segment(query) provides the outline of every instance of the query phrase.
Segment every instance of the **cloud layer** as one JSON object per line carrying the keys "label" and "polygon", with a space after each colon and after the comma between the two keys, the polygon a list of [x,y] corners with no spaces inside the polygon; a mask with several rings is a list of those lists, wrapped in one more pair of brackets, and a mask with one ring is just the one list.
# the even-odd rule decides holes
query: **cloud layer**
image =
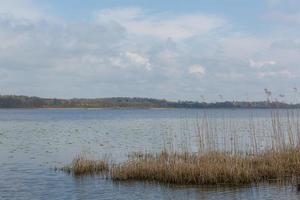
{"label": "cloud layer", "polygon": [[215,30],[221,27],[223,27],[226,22],[221,18],[218,17],[200,14],[199,13],[191,14],[177,15],[169,13],[153,13],[155,14],[147,13],[146,11],[139,8],[119,8],[115,9],[107,9],[99,11],[96,15],[97,20],[101,23],[109,21],[114,22],[121,24],[126,28],[128,32],[141,36],[146,36],[157,37],[162,39],[166,39],[170,37],[177,39],[185,39],[197,35],[206,34],[211,31]]}
{"label": "cloud layer", "polygon": [[[217,99],[220,94],[226,99],[245,99],[247,95],[253,94],[253,100],[264,98],[263,88],[277,89],[280,94],[289,92],[289,88],[297,86],[300,73],[299,65],[300,61],[300,38],[292,34],[289,39],[285,39],[291,23],[298,24],[297,16],[295,20],[284,19],[280,28],[272,30],[272,34],[250,34],[244,33],[234,26],[232,20],[216,14],[206,14],[199,12],[177,14],[172,12],[155,12],[137,7],[114,8],[97,10],[92,11],[93,21],[67,21],[44,13],[35,7],[33,3],[14,0],[9,3],[4,2],[0,9],[0,93],[21,94],[57,97],[93,97],[116,96],[140,96],[160,98],[201,100],[201,96],[205,96],[207,100]],[[281,26],[287,26],[286,30],[282,32]],[[272,22],[273,18],[263,18]],[[282,3],[278,1],[272,4]]]}

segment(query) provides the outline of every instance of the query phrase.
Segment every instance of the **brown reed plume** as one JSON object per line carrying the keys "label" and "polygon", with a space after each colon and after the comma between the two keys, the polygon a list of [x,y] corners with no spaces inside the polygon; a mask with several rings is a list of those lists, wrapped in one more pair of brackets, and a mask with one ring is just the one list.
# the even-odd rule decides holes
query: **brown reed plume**
{"label": "brown reed plume", "polygon": [[76,176],[86,175],[90,175],[101,174],[105,173],[109,171],[109,165],[107,159],[97,160],[91,160],[82,155],[80,155],[75,158],[71,164],[71,165],[66,166],[61,169],[62,170],[66,172],[71,173]]}
{"label": "brown reed plume", "polygon": [[[237,185],[262,182],[267,181],[291,181],[300,176],[300,132],[299,111],[295,110],[272,110],[270,119],[255,119],[250,117],[248,123],[249,124],[247,132],[250,136],[249,143],[249,149],[247,149],[240,137],[244,136],[239,133],[241,130],[238,124],[225,117],[220,119],[210,118],[206,112],[201,116],[198,116],[194,124],[195,132],[198,148],[198,152],[189,152],[189,145],[192,141],[187,134],[183,133],[184,143],[182,151],[178,151],[173,144],[170,152],[166,148],[158,154],[136,154],[130,157],[124,162],[109,165],[107,161],[103,160],[97,161],[89,160],[83,157],[77,157],[66,171],[69,171],[75,175],[86,175],[106,172],[108,177],[115,181],[126,181],[130,180],[141,181],[153,181],[162,183],[183,184],[214,185],[218,184]],[[217,133],[219,129],[223,131],[223,136]],[[189,123],[183,122],[185,128]],[[223,141],[224,145],[219,143]]]}

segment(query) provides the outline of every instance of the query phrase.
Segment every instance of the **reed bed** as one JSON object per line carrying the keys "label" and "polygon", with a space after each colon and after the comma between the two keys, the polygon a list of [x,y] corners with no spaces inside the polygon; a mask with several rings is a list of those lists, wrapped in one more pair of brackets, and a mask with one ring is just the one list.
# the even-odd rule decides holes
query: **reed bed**
{"label": "reed bed", "polygon": [[[195,129],[194,134],[194,142],[185,132],[183,136],[184,140],[183,148],[179,151],[172,142],[168,141],[164,143],[171,143],[171,147],[169,150],[165,147],[160,153],[155,154],[139,153],[129,157],[127,161],[115,164],[110,164],[105,160],[94,161],[83,157],[77,157],[70,166],[63,169],[75,175],[105,174],[114,181],[152,181],[162,183],[175,184],[216,185],[222,184],[229,185],[238,185],[263,182],[266,181],[290,181],[297,180],[300,175],[300,130],[299,113],[293,110],[287,111],[286,117],[282,117],[278,110],[272,111],[267,131],[259,129],[253,117],[249,118],[247,133],[249,133],[248,143],[250,149],[244,149],[240,143],[239,128],[232,121],[226,122],[226,118],[223,119],[221,128],[224,134],[221,139],[217,132],[217,123],[208,118],[205,112],[203,116],[198,117],[194,125]],[[192,142],[198,143],[198,152],[193,152],[189,151],[189,147]],[[184,123],[184,127],[189,127],[188,123]],[[220,145],[219,141],[224,141],[223,145]],[[262,146],[262,141],[268,142]],[[263,127],[268,125],[261,124]]]}
{"label": "reed bed", "polygon": [[202,155],[185,153],[186,154],[170,154],[163,152],[156,155],[149,155],[147,154],[131,159],[124,163],[117,165],[113,165],[110,169],[110,176],[112,180],[125,181],[131,180],[150,181],[154,181],[162,183],[178,184],[209,185],[216,185],[220,184],[233,185],[239,185],[253,183],[257,183],[265,181],[289,181],[300,175],[300,150],[293,149],[289,150],[274,152],[272,151],[257,155],[234,155],[223,153],[210,153]]}
{"label": "reed bed", "polygon": [[76,176],[88,175],[103,174],[109,171],[109,165],[107,159],[97,160],[92,160],[85,158],[87,157],[80,155],[82,156],[77,156],[70,165],[66,166],[61,169],[62,170],[68,173],[71,173]]}

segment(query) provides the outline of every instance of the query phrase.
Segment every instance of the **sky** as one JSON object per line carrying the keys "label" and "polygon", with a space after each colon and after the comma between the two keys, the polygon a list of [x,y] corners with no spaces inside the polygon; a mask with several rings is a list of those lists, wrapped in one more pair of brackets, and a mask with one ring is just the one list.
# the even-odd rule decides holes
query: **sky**
{"label": "sky", "polygon": [[0,0],[0,94],[6,94],[64,98],[125,97],[146,97],[173,100],[191,100],[202,101],[239,100],[254,101],[266,99],[265,88],[272,92],[272,98],[280,101],[293,102],[300,100],[300,39],[300,0],[294,0],[159,0],[42,0]]}

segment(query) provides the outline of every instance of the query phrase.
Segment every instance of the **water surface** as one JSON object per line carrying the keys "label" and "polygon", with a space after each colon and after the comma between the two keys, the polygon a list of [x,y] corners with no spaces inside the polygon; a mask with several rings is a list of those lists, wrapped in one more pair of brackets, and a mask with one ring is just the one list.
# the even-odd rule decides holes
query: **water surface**
{"label": "water surface", "polygon": [[[103,109],[12,109],[8,110],[2,109],[0,113],[0,199],[300,199],[300,194],[290,185],[285,186],[271,185],[245,186],[237,188],[221,187],[207,187],[193,186],[187,187],[160,185],[155,183],[127,182],[118,183],[98,177],[76,178],[61,172],[56,172],[52,169],[56,166],[62,166],[71,162],[74,157],[79,154],[84,154],[91,158],[96,159],[106,155],[116,162],[123,162],[128,154],[135,152],[158,152],[165,148],[176,150],[198,151],[198,143],[197,134],[195,134],[197,118],[205,114],[206,118],[215,128],[214,134],[219,138],[214,145],[221,149],[232,150],[230,137],[235,136],[239,141],[235,148],[239,150],[252,150],[251,137],[249,133],[249,119],[253,119],[258,133],[259,147],[264,148],[268,142],[265,141],[269,133],[270,125],[270,110],[222,109],[199,110],[193,109],[136,109],[131,110]],[[285,110],[279,112],[284,116]],[[237,135],[232,135],[235,129]]]}

